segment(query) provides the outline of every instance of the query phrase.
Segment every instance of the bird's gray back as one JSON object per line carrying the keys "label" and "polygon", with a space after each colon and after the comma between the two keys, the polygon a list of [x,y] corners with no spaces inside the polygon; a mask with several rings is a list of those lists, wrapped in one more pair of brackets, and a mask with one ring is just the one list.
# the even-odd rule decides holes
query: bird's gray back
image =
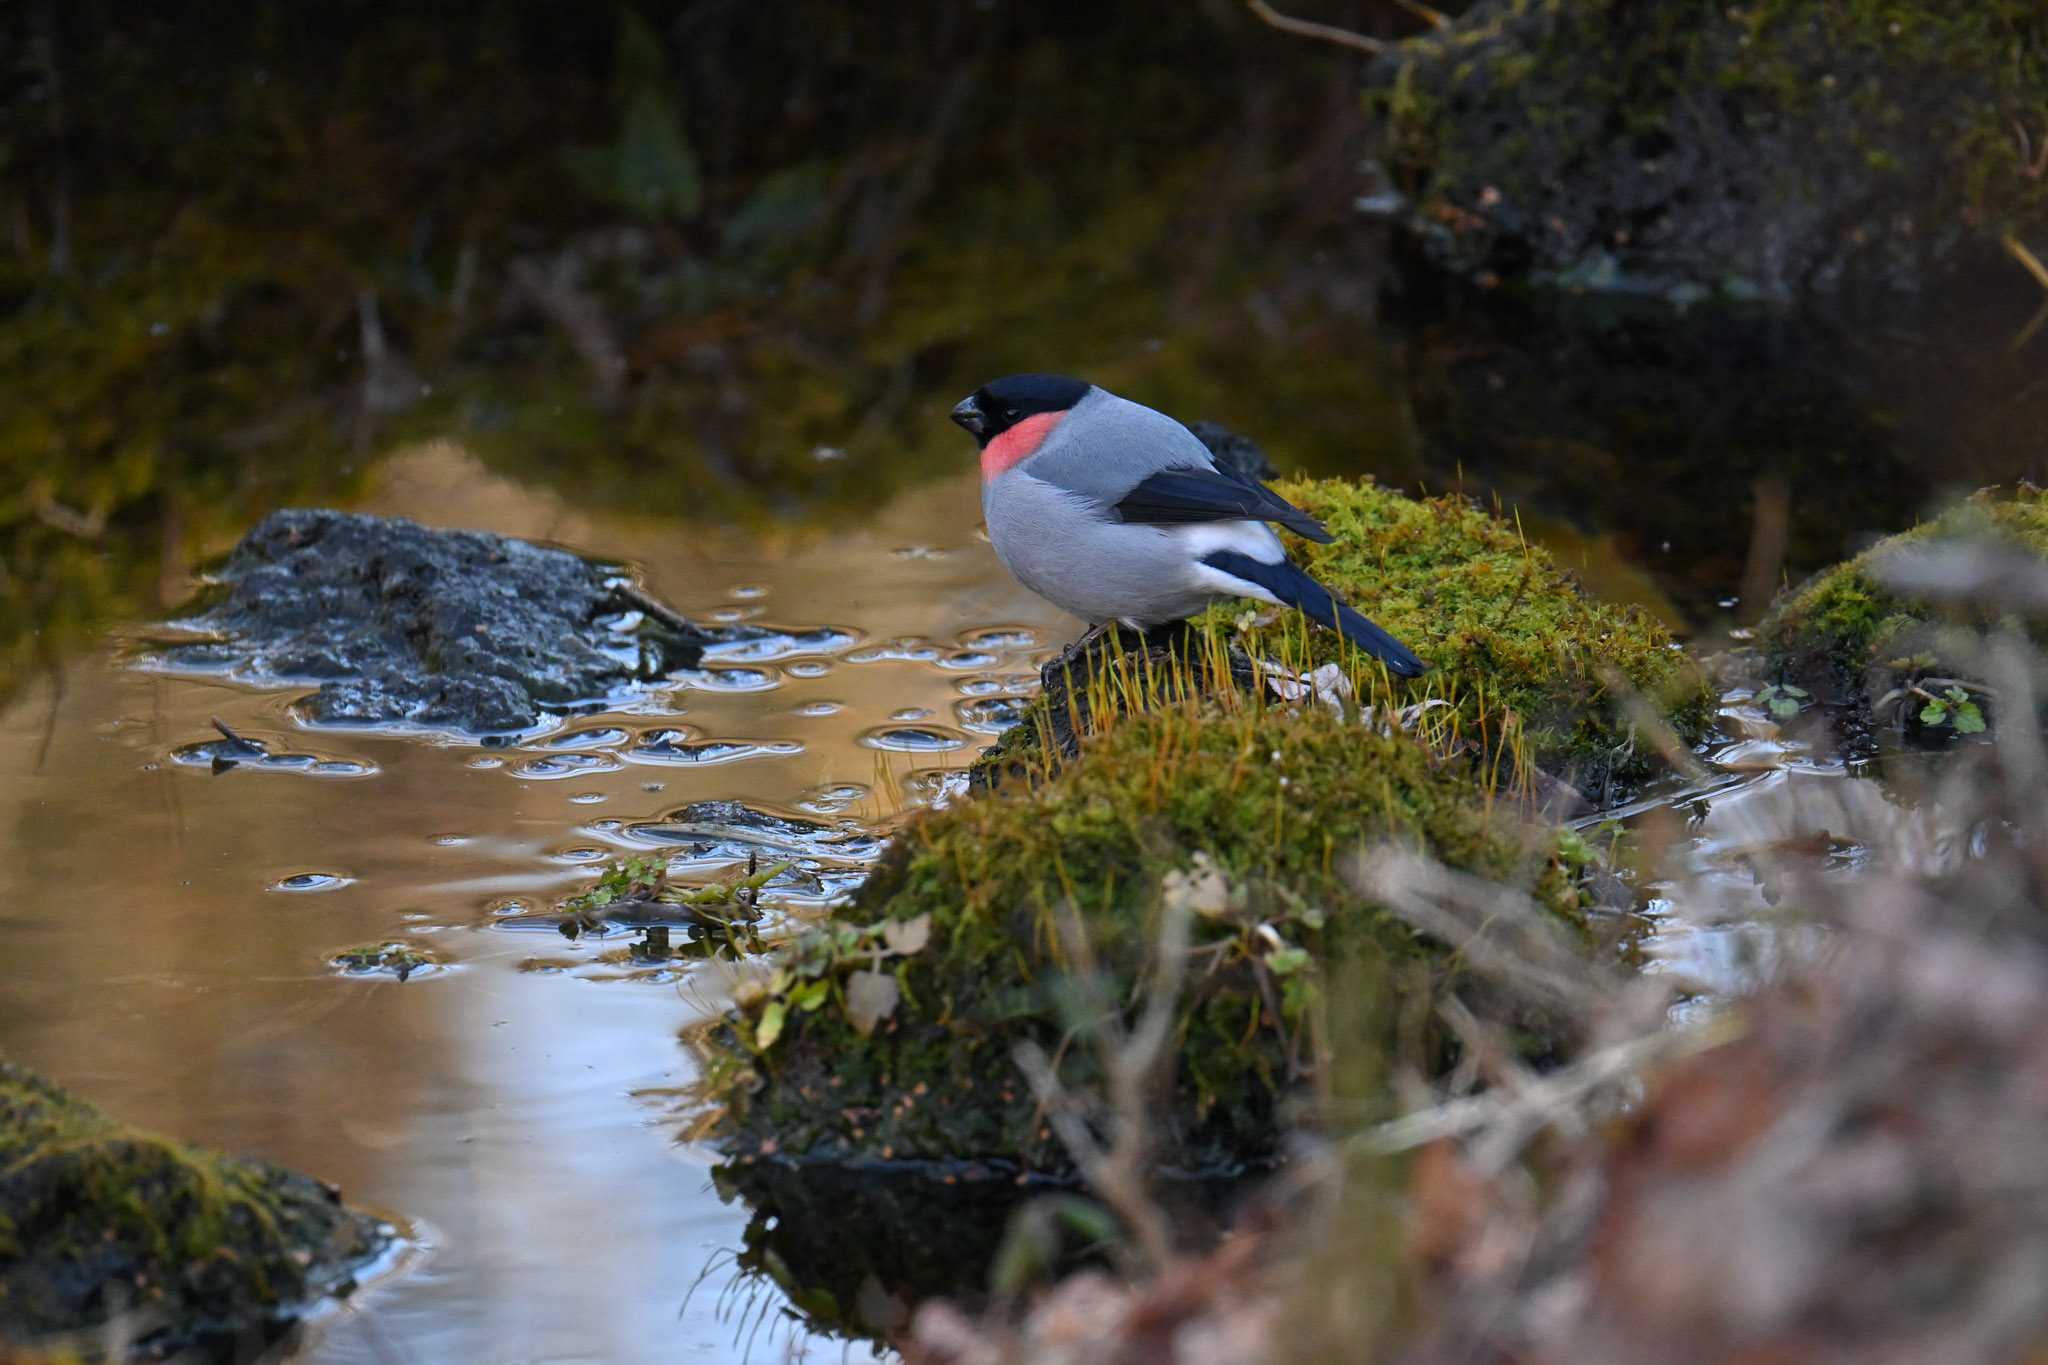
{"label": "bird's gray back", "polygon": [[1209,450],[1184,425],[1164,414],[1095,387],[1078,403],[1027,462],[1033,477],[1082,495],[1108,508],[1144,479],[1163,469],[1181,467],[1212,468]]}

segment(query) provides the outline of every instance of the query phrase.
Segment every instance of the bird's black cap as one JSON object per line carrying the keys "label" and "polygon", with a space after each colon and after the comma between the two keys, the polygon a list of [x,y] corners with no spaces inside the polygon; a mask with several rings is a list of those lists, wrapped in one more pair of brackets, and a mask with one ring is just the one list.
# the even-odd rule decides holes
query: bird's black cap
{"label": "bird's black cap", "polygon": [[1033,415],[1069,410],[1085,396],[1091,387],[1087,382],[1062,375],[1029,373],[1008,376],[986,383],[951,411],[951,419],[973,434],[983,446],[1006,430]]}

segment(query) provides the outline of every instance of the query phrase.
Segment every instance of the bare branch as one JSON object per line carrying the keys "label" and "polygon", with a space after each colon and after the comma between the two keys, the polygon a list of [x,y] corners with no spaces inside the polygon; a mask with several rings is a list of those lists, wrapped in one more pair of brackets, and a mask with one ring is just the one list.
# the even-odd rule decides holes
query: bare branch
{"label": "bare branch", "polygon": [[1294,35],[1350,48],[1374,55],[1384,52],[1388,45],[1385,41],[1335,26],[1290,17],[1279,13],[1263,0],[1246,0],[1248,9],[1263,22],[1277,29]]}
{"label": "bare branch", "polygon": [[[1172,1236],[1166,1217],[1148,1187],[1154,1146],[1151,1119],[1157,1090],[1171,1058],[1179,996],[1187,968],[1191,915],[1186,905],[1169,902],[1164,909],[1151,979],[1143,989],[1143,1004],[1137,1027],[1126,1037],[1112,1012],[1100,1018],[1091,1029],[1107,1081],[1112,1138],[1105,1149],[1083,1115],[1084,1102],[1063,1089],[1052,1061],[1031,1041],[1018,1042],[1012,1053],[1054,1131],[1073,1158],[1085,1181],[1133,1233],[1150,1265],[1160,1268],[1172,1258]],[[1093,975],[1094,956],[1078,918],[1069,914],[1060,922],[1071,960],[1082,973]]]}

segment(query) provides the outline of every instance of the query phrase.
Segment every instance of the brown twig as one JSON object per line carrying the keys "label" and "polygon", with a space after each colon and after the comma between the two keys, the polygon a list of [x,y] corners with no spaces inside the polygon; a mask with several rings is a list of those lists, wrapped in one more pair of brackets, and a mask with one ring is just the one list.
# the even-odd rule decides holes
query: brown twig
{"label": "brown twig", "polygon": [[1416,0],[1392,0],[1398,7],[1422,20],[1438,31],[1447,31],[1453,26],[1452,21],[1447,15]]}
{"label": "brown twig", "polygon": [[2048,264],[2044,264],[2039,257],[2014,235],[2006,234],[2001,239],[2006,250],[2041,286],[2044,290],[2048,290]]}
{"label": "brown twig", "polygon": [[[1034,1042],[1018,1042],[1012,1053],[1053,1129],[1089,1185],[1134,1234],[1149,1265],[1160,1268],[1172,1258],[1172,1239],[1166,1216],[1150,1193],[1155,1095],[1170,1057],[1178,1001],[1187,966],[1191,913],[1184,905],[1164,908],[1153,973],[1136,1026],[1125,1036],[1112,1013],[1101,1020],[1094,1031],[1107,1083],[1113,1135],[1106,1149],[1084,1119],[1081,1106],[1061,1085],[1054,1064]],[[1072,959],[1086,971],[1094,959],[1079,921],[1070,915],[1061,922]]]}
{"label": "brown twig", "polygon": [[1247,8],[1263,22],[1270,26],[1293,35],[1346,47],[1376,55],[1384,52],[1388,45],[1385,41],[1335,26],[1286,16],[1273,9],[1265,0],[1246,0]]}

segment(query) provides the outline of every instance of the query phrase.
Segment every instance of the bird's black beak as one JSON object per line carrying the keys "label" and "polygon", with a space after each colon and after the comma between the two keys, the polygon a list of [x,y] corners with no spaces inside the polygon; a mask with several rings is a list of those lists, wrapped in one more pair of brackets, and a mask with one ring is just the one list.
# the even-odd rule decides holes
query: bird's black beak
{"label": "bird's black beak", "polygon": [[979,442],[985,440],[988,426],[988,418],[971,395],[953,408],[950,413],[950,419],[976,437]]}

